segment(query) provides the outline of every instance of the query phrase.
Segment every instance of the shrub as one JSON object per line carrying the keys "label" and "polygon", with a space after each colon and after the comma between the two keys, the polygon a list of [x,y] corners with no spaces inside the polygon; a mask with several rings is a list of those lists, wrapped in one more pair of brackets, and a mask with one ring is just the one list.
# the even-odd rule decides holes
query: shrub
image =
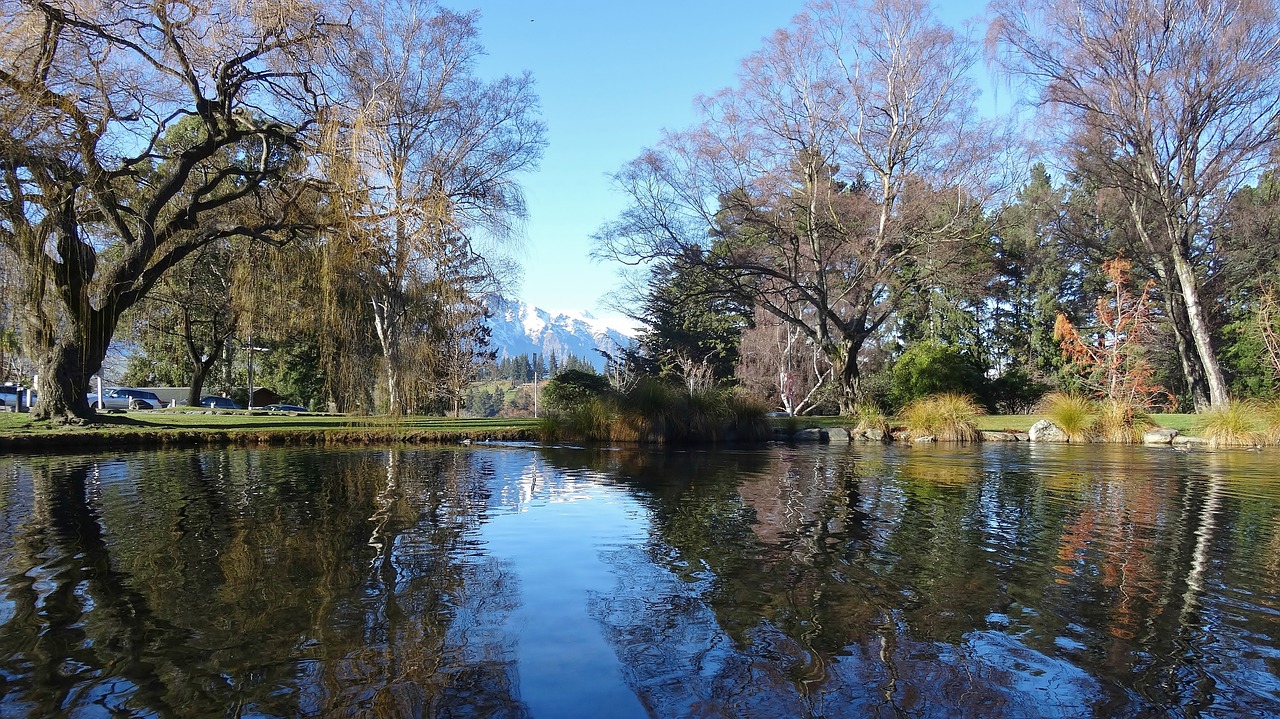
{"label": "shrub", "polygon": [[566,410],[586,402],[591,399],[606,396],[612,391],[607,379],[595,374],[578,370],[566,370],[547,382],[542,392],[542,398],[549,409],[556,410]]}
{"label": "shrub", "polygon": [[1079,442],[1087,440],[1091,431],[1092,417],[1095,407],[1092,401],[1079,395],[1060,392],[1055,392],[1048,395],[1041,401],[1040,413],[1064,431],[1071,442]]}
{"label": "shrub", "polygon": [[1022,368],[1012,368],[989,383],[989,390],[993,407],[999,414],[1023,414],[1029,412],[1045,395],[1050,390],[1050,386],[1034,377]]}
{"label": "shrub", "polygon": [[902,354],[892,368],[890,393],[892,401],[898,406],[905,406],[915,400],[936,394],[949,393],[960,395],[981,395],[986,387],[986,379],[981,365],[968,354],[958,349],[931,340],[915,344]]}
{"label": "shrub", "polygon": [[971,396],[955,393],[941,393],[915,400],[903,409],[902,418],[910,433],[915,436],[931,435],[940,441],[977,441],[980,437],[976,420],[984,411]]}
{"label": "shrub", "polygon": [[1203,414],[1203,436],[1215,446],[1254,446],[1262,443],[1264,439],[1265,424],[1262,419],[1262,409],[1255,403],[1248,401],[1236,401],[1224,407],[1214,408]]}

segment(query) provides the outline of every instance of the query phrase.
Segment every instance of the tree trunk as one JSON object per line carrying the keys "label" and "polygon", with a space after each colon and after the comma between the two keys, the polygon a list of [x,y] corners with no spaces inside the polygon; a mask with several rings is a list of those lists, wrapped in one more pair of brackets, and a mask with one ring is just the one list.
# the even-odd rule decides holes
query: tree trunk
{"label": "tree trunk", "polygon": [[1174,243],[1172,258],[1176,275],[1180,285],[1188,320],[1188,328],[1195,346],[1209,391],[1209,400],[1212,407],[1225,407],[1229,401],[1229,395],[1224,376],[1212,345],[1210,328],[1204,309],[1200,301],[1198,284],[1191,263],[1182,251],[1179,244]]}
{"label": "tree trunk", "polygon": [[38,380],[36,384],[37,401],[31,412],[31,419],[81,423],[94,420],[95,414],[89,404],[87,396],[91,377],[100,370],[103,353],[88,351],[79,344],[69,344],[59,343],[37,359]]}
{"label": "tree trunk", "polygon": [[400,378],[399,374],[400,324],[402,314],[390,299],[373,301],[375,328],[383,353],[385,379],[388,392],[388,415],[401,415],[401,399],[399,394]]}
{"label": "tree trunk", "polygon": [[857,357],[864,338],[846,339],[840,343],[840,351],[832,357],[834,378],[836,385],[839,413],[843,416],[854,415],[858,404],[861,400],[860,371],[858,366]]}
{"label": "tree trunk", "polygon": [[208,371],[216,360],[216,357],[212,357],[206,360],[192,362],[192,379],[190,383],[187,404],[193,407],[201,405],[199,401],[203,393],[203,386],[207,377]]}
{"label": "tree trunk", "polygon": [[1208,384],[1204,376],[1194,344],[1191,340],[1189,322],[1180,288],[1166,281],[1163,290],[1165,305],[1173,330],[1176,347],[1195,413],[1202,412],[1210,406]]}

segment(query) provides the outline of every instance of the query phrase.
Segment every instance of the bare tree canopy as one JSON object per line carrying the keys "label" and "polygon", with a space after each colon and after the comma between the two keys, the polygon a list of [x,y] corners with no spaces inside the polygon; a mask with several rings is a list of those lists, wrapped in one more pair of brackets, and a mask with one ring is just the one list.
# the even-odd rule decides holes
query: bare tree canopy
{"label": "bare tree canopy", "polygon": [[995,141],[994,128],[979,121],[974,106],[978,93],[967,73],[976,60],[977,45],[941,23],[922,0],[816,1],[743,63],[739,85],[702,100],[703,122],[689,131],[674,133],[620,171],[615,181],[629,195],[630,207],[598,232],[599,254],[632,263],[668,260],[697,264],[801,333],[829,359],[842,410],[850,411],[858,395],[858,354],[866,340],[890,317],[896,300],[988,234],[985,205],[1002,173],[996,165],[1005,147]]}
{"label": "bare tree canopy", "polygon": [[[481,54],[476,13],[457,13],[430,2],[381,2],[362,5],[353,17],[352,30],[344,41],[343,59],[335,65],[335,100],[327,127],[331,174],[341,194],[339,233],[349,252],[350,269],[366,281],[377,336],[383,352],[385,384],[391,413],[401,413],[406,343],[411,333],[428,319],[471,316],[450,305],[473,304],[479,294],[493,287],[500,268],[479,251],[482,242],[511,240],[527,213],[517,174],[535,168],[545,144],[532,77],[528,73],[486,81],[475,75],[474,64]],[[422,328],[438,336],[443,328]]]}
{"label": "bare tree canopy", "polygon": [[1230,193],[1259,170],[1277,147],[1277,125],[1280,115],[1280,21],[1275,3],[1262,0],[1227,0],[1222,2],[1130,0],[997,0],[990,5],[994,16],[988,37],[989,48],[1006,69],[1024,79],[1036,90],[1041,107],[1061,112],[1070,122],[1069,135],[1092,135],[1105,150],[1098,180],[1123,192],[1147,252],[1163,259],[1162,270],[1182,295],[1178,306],[1207,384],[1212,405],[1227,403],[1227,386],[1214,349],[1202,293],[1206,243]]}
{"label": "bare tree canopy", "polygon": [[40,379],[36,418],[91,416],[84,393],[90,376],[98,371],[121,313],[136,303],[168,269],[200,247],[219,238],[246,236],[279,243],[314,227],[312,187],[300,158],[318,112],[316,67],[321,67],[337,8],[308,0],[169,0],[3,0],[0,9],[0,242],[14,255],[27,283],[23,339],[36,358]]}

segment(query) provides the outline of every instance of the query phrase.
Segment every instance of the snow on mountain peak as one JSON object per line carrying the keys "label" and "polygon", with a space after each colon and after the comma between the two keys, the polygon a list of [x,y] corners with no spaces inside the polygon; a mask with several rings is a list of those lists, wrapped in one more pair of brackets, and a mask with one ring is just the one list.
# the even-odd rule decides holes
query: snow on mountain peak
{"label": "snow on mountain peak", "polygon": [[492,314],[489,323],[491,331],[491,346],[497,351],[499,359],[533,353],[548,355],[554,353],[561,357],[573,355],[591,363],[599,369],[603,368],[604,359],[596,350],[602,350],[612,353],[630,344],[634,329],[629,324],[598,318],[589,312],[576,310],[551,312],[516,300],[502,300],[491,306]]}

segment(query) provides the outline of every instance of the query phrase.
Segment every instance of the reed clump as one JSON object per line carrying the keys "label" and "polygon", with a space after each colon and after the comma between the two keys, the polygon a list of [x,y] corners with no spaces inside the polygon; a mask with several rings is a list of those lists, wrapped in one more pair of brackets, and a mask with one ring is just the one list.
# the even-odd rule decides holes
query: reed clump
{"label": "reed clump", "polygon": [[1080,395],[1063,392],[1053,392],[1043,398],[1040,404],[1040,414],[1057,426],[1066,434],[1069,442],[1081,442],[1088,441],[1091,435],[1096,407],[1093,401]]}
{"label": "reed clump", "polygon": [[1120,400],[1103,400],[1097,407],[1097,413],[1090,430],[1094,438],[1103,442],[1129,444],[1141,442],[1143,433],[1152,425],[1147,414],[1139,408]]}
{"label": "reed clump", "polygon": [[652,444],[763,440],[771,436],[772,429],[766,418],[767,407],[759,402],[725,389],[716,388],[690,393],[686,389],[652,378],[641,382],[627,392],[605,391],[556,408],[539,424],[539,435],[546,441],[618,442]]}
{"label": "reed clump", "polygon": [[857,420],[854,432],[863,433],[874,430],[887,435],[891,432],[890,418],[875,404],[865,403],[860,403],[854,407],[853,417]]}
{"label": "reed clump", "polygon": [[981,439],[976,419],[984,413],[983,408],[970,396],[957,393],[940,393],[917,399],[902,409],[901,417],[911,435],[916,437],[931,436],[939,441],[958,442],[973,442]]}
{"label": "reed clump", "polygon": [[1260,417],[1262,425],[1262,431],[1265,441],[1271,444],[1280,444],[1280,399],[1275,399],[1260,406]]}
{"label": "reed clump", "polygon": [[1264,420],[1265,409],[1252,401],[1240,400],[1221,407],[1210,409],[1202,415],[1202,435],[1215,446],[1256,446],[1264,443],[1268,430],[1268,423]]}

